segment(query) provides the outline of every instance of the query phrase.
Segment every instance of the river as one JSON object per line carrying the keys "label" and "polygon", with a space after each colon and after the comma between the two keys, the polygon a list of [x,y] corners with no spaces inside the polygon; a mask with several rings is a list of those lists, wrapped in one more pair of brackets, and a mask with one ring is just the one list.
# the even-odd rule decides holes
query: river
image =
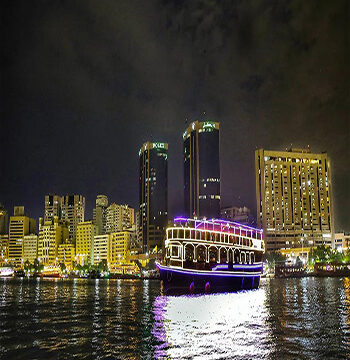
{"label": "river", "polygon": [[1,278],[0,283],[0,359],[197,359],[350,359],[350,278],[322,278],[276,279],[262,280],[259,290],[227,294],[218,294],[195,296],[163,296],[160,282],[153,280],[107,280],[7,279]]}

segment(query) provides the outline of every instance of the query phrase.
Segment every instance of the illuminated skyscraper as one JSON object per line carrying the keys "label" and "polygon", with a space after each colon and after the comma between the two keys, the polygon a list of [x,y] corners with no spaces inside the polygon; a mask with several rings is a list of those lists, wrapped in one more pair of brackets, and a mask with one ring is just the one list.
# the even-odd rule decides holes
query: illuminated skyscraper
{"label": "illuminated skyscraper", "polygon": [[216,218],[220,217],[220,160],[219,137],[219,123],[210,121],[199,122],[199,121],[192,122],[183,134],[184,148],[184,205],[186,216],[193,216],[211,218]]}
{"label": "illuminated skyscraper", "polygon": [[85,197],[81,195],[64,195],[62,201],[62,219],[69,222],[69,238],[72,239],[75,245],[76,232],[77,224],[84,221],[85,207]]}
{"label": "illuminated skyscraper", "polygon": [[106,222],[108,202],[108,199],[106,195],[98,195],[96,199],[96,206],[93,210],[93,223],[96,225],[97,229],[97,235],[101,235],[106,233]]}
{"label": "illuminated skyscraper", "polygon": [[256,181],[257,213],[258,226],[264,228],[264,237],[267,251],[275,250],[310,247],[323,244],[332,245],[333,234],[331,170],[330,161],[326,153],[319,154],[311,153],[309,149],[291,149],[287,151],[269,151],[260,149],[255,151]]}
{"label": "illuminated skyscraper", "polygon": [[168,143],[155,143],[147,142],[141,146],[139,153],[139,193],[140,215],[140,226],[139,235],[142,240],[142,248],[144,253],[153,250],[156,246],[158,251],[162,248],[168,216]]}

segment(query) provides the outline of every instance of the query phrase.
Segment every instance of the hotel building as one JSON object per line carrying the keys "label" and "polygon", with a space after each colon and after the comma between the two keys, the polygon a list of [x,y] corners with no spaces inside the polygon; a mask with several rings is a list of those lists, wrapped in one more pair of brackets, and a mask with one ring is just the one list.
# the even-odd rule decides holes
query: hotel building
{"label": "hotel building", "polygon": [[106,233],[107,214],[108,200],[107,196],[105,195],[97,195],[96,202],[96,206],[93,210],[93,223],[96,225],[97,229],[97,235],[102,235]]}
{"label": "hotel building", "polygon": [[77,223],[84,222],[85,206],[85,198],[81,195],[65,195],[62,199],[62,219],[69,222],[69,238],[75,243]]}
{"label": "hotel building", "polygon": [[111,233],[124,230],[133,226],[135,222],[134,217],[134,209],[129,207],[128,205],[118,205],[113,203],[107,208],[106,221],[106,233]]}
{"label": "hotel building", "polygon": [[81,265],[91,265],[93,262],[93,252],[94,236],[98,235],[97,230],[97,226],[91,221],[80,222],[77,226],[76,239],[76,254],[77,262]]}
{"label": "hotel building", "polygon": [[317,154],[311,153],[309,149],[291,149],[287,151],[269,151],[260,149],[255,151],[256,183],[257,211],[258,226],[264,229],[264,238],[267,251],[271,251],[283,249],[311,247],[323,244],[331,246],[333,239],[332,196],[332,186],[330,160],[326,153]]}
{"label": "hotel building", "polygon": [[9,233],[9,243],[8,254],[9,262],[14,265],[15,268],[21,268],[23,265],[23,242],[24,236],[35,232],[35,220],[30,218],[24,214],[24,206],[15,206],[14,209],[14,216],[10,216]]}
{"label": "hotel building", "polygon": [[29,261],[29,263],[34,264],[34,260],[38,257],[38,236],[35,234],[28,234],[30,235],[25,235],[23,239],[23,262]]}
{"label": "hotel building", "polygon": [[218,218],[220,215],[220,152],[219,129],[219,122],[207,121],[202,122],[196,121],[190,124],[183,134],[184,150],[184,208],[187,216],[194,217]]}
{"label": "hotel building", "polygon": [[67,240],[69,236],[68,224],[66,221],[60,220],[56,216],[50,220],[46,221],[45,222],[43,218],[39,218],[39,226],[38,249],[38,258],[41,264],[46,265],[53,265],[57,263],[58,248],[59,244],[60,244]]}
{"label": "hotel building", "polygon": [[165,233],[165,229],[168,219],[168,143],[158,143],[145,142],[139,151],[139,204],[140,218],[139,239],[142,239],[142,250],[144,253],[152,251],[156,246],[158,252],[163,246]]}

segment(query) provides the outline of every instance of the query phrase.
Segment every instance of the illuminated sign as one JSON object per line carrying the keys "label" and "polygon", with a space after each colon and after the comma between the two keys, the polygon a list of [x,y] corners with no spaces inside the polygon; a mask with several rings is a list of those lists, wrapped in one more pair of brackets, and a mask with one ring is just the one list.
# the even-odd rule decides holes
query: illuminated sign
{"label": "illuminated sign", "polygon": [[215,129],[215,123],[210,121],[207,121],[203,123],[203,128],[211,128]]}
{"label": "illuminated sign", "polygon": [[163,143],[153,143],[153,148],[160,149],[165,149],[165,144]]}

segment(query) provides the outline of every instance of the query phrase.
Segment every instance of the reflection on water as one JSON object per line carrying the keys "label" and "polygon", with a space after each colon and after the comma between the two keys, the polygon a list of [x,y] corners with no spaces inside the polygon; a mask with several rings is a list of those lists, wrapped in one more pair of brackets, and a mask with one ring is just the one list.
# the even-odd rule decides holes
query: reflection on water
{"label": "reflection on water", "polygon": [[260,289],[241,293],[194,296],[163,296],[159,281],[119,280],[94,280],[78,279],[73,281],[57,280],[0,279],[0,358],[13,359],[47,359],[51,358],[70,359],[75,357],[81,359],[180,359],[343,359],[350,358],[350,279],[333,278],[306,278],[302,279],[277,279],[263,282]]}

